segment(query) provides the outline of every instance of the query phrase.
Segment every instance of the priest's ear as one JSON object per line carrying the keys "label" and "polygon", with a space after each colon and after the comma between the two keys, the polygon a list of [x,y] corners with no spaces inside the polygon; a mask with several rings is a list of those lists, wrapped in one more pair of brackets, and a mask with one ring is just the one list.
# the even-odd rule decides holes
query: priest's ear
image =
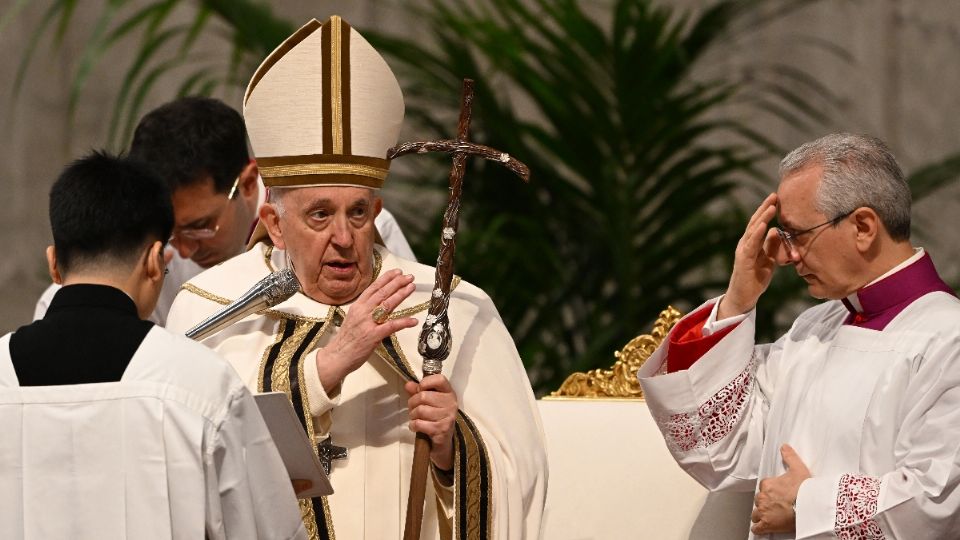
{"label": "priest's ear", "polygon": [[866,252],[871,250],[875,245],[879,235],[886,232],[876,211],[868,207],[859,207],[850,215],[856,227],[856,241],[857,249],[861,252]]}
{"label": "priest's ear", "polygon": [[54,245],[48,245],[45,252],[48,265],[48,271],[52,281],[58,285],[62,285],[63,280],[57,264],[56,251]]}
{"label": "priest's ear", "polygon": [[156,306],[163,285],[167,264],[172,256],[172,252],[166,252],[163,242],[154,241],[146,248],[129,277],[127,286],[124,290],[132,297],[137,307],[139,318],[147,319]]}
{"label": "priest's ear", "polygon": [[144,275],[150,282],[162,284],[166,271],[167,264],[173,255],[165,251],[163,243],[159,241],[155,241],[148,247],[144,263]]}
{"label": "priest's ear", "polygon": [[250,159],[238,176],[238,189],[241,197],[247,200],[251,200],[255,201],[259,196],[259,170],[256,160]]}
{"label": "priest's ear", "polygon": [[248,213],[245,219],[249,221],[255,217],[260,193],[259,170],[255,159],[250,159],[238,176],[238,180],[237,188],[239,193],[239,197],[242,201]]}

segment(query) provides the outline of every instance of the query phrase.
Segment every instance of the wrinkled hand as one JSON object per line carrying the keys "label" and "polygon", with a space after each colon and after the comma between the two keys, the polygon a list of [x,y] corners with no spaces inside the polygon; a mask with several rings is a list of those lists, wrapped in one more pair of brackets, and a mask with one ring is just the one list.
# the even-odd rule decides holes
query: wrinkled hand
{"label": "wrinkled hand", "polygon": [[446,377],[442,374],[426,376],[419,385],[413,382],[406,382],[405,389],[410,396],[408,404],[411,431],[422,433],[431,439],[431,460],[436,467],[442,470],[449,470],[453,468],[454,450],[453,438],[458,407],[457,396]]}
{"label": "wrinkled hand", "polygon": [[780,241],[775,229],[768,227],[777,212],[777,193],[771,193],[761,204],[752,216],[736,248],[734,265],[728,288],[718,309],[718,320],[746,313],[754,308],[760,295],[766,290],[770,283],[777,265],[775,257]]}
{"label": "wrinkled hand", "polygon": [[811,477],[809,470],[796,452],[791,446],[784,444],[780,450],[783,462],[787,470],[782,475],[761,480],[759,491],[755,498],[755,504],[751,519],[754,524],[751,529],[754,534],[766,534],[784,532],[795,532],[795,515],[794,507],[801,483]]}
{"label": "wrinkled hand", "polygon": [[390,313],[414,291],[413,275],[405,275],[397,268],[385,273],[364,290],[350,308],[338,332],[328,345],[318,350],[316,357],[318,372],[325,391],[329,393],[340,384],[345,377],[360,367],[384,338],[400,330],[416,326],[417,320],[409,317],[388,320],[379,325],[373,320],[372,313],[377,306],[382,304]]}

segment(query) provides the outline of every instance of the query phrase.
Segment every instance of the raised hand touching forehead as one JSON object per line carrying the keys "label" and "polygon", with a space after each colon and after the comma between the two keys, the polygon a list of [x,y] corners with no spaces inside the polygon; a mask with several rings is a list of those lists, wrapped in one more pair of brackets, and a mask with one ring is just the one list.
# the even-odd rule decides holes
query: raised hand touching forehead
{"label": "raised hand touching forehead", "polygon": [[769,227],[777,212],[778,197],[776,193],[770,193],[752,215],[736,248],[733,269],[728,287],[718,309],[718,320],[746,313],[753,309],[762,293],[766,290],[770,283],[777,265],[776,255],[780,244],[776,229]]}

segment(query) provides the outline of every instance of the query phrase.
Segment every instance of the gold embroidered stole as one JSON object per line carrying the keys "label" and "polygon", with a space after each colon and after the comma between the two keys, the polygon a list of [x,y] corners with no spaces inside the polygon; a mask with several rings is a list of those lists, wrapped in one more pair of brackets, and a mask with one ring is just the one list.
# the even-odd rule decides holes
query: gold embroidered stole
{"label": "gold embroidered stole", "polygon": [[[316,441],[304,373],[304,361],[312,361],[320,339],[327,331],[331,323],[339,325],[341,315],[332,307],[330,313],[324,321],[315,321],[280,317],[274,342],[263,352],[259,373],[258,392],[282,391],[287,394],[311,441]],[[335,540],[332,518],[327,496],[308,499],[298,499],[304,524],[311,540]]]}

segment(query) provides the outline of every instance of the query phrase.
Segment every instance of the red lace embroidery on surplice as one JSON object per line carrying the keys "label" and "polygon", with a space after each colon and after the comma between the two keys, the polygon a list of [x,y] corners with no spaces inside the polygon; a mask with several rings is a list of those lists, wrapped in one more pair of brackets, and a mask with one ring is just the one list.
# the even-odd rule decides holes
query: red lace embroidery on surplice
{"label": "red lace embroidery on surplice", "polygon": [[847,540],[881,540],[886,537],[873,517],[876,513],[881,482],[880,478],[868,476],[844,474],[840,479],[836,505],[836,511],[835,532],[840,539]]}
{"label": "red lace embroidery on surplice", "polygon": [[750,395],[754,382],[753,369],[756,360],[752,357],[747,367],[730,382],[712,396],[695,411],[659,416],[655,419],[665,436],[666,443],[671,450],[685,452],[710,446],[726,437],[740,421]]}

